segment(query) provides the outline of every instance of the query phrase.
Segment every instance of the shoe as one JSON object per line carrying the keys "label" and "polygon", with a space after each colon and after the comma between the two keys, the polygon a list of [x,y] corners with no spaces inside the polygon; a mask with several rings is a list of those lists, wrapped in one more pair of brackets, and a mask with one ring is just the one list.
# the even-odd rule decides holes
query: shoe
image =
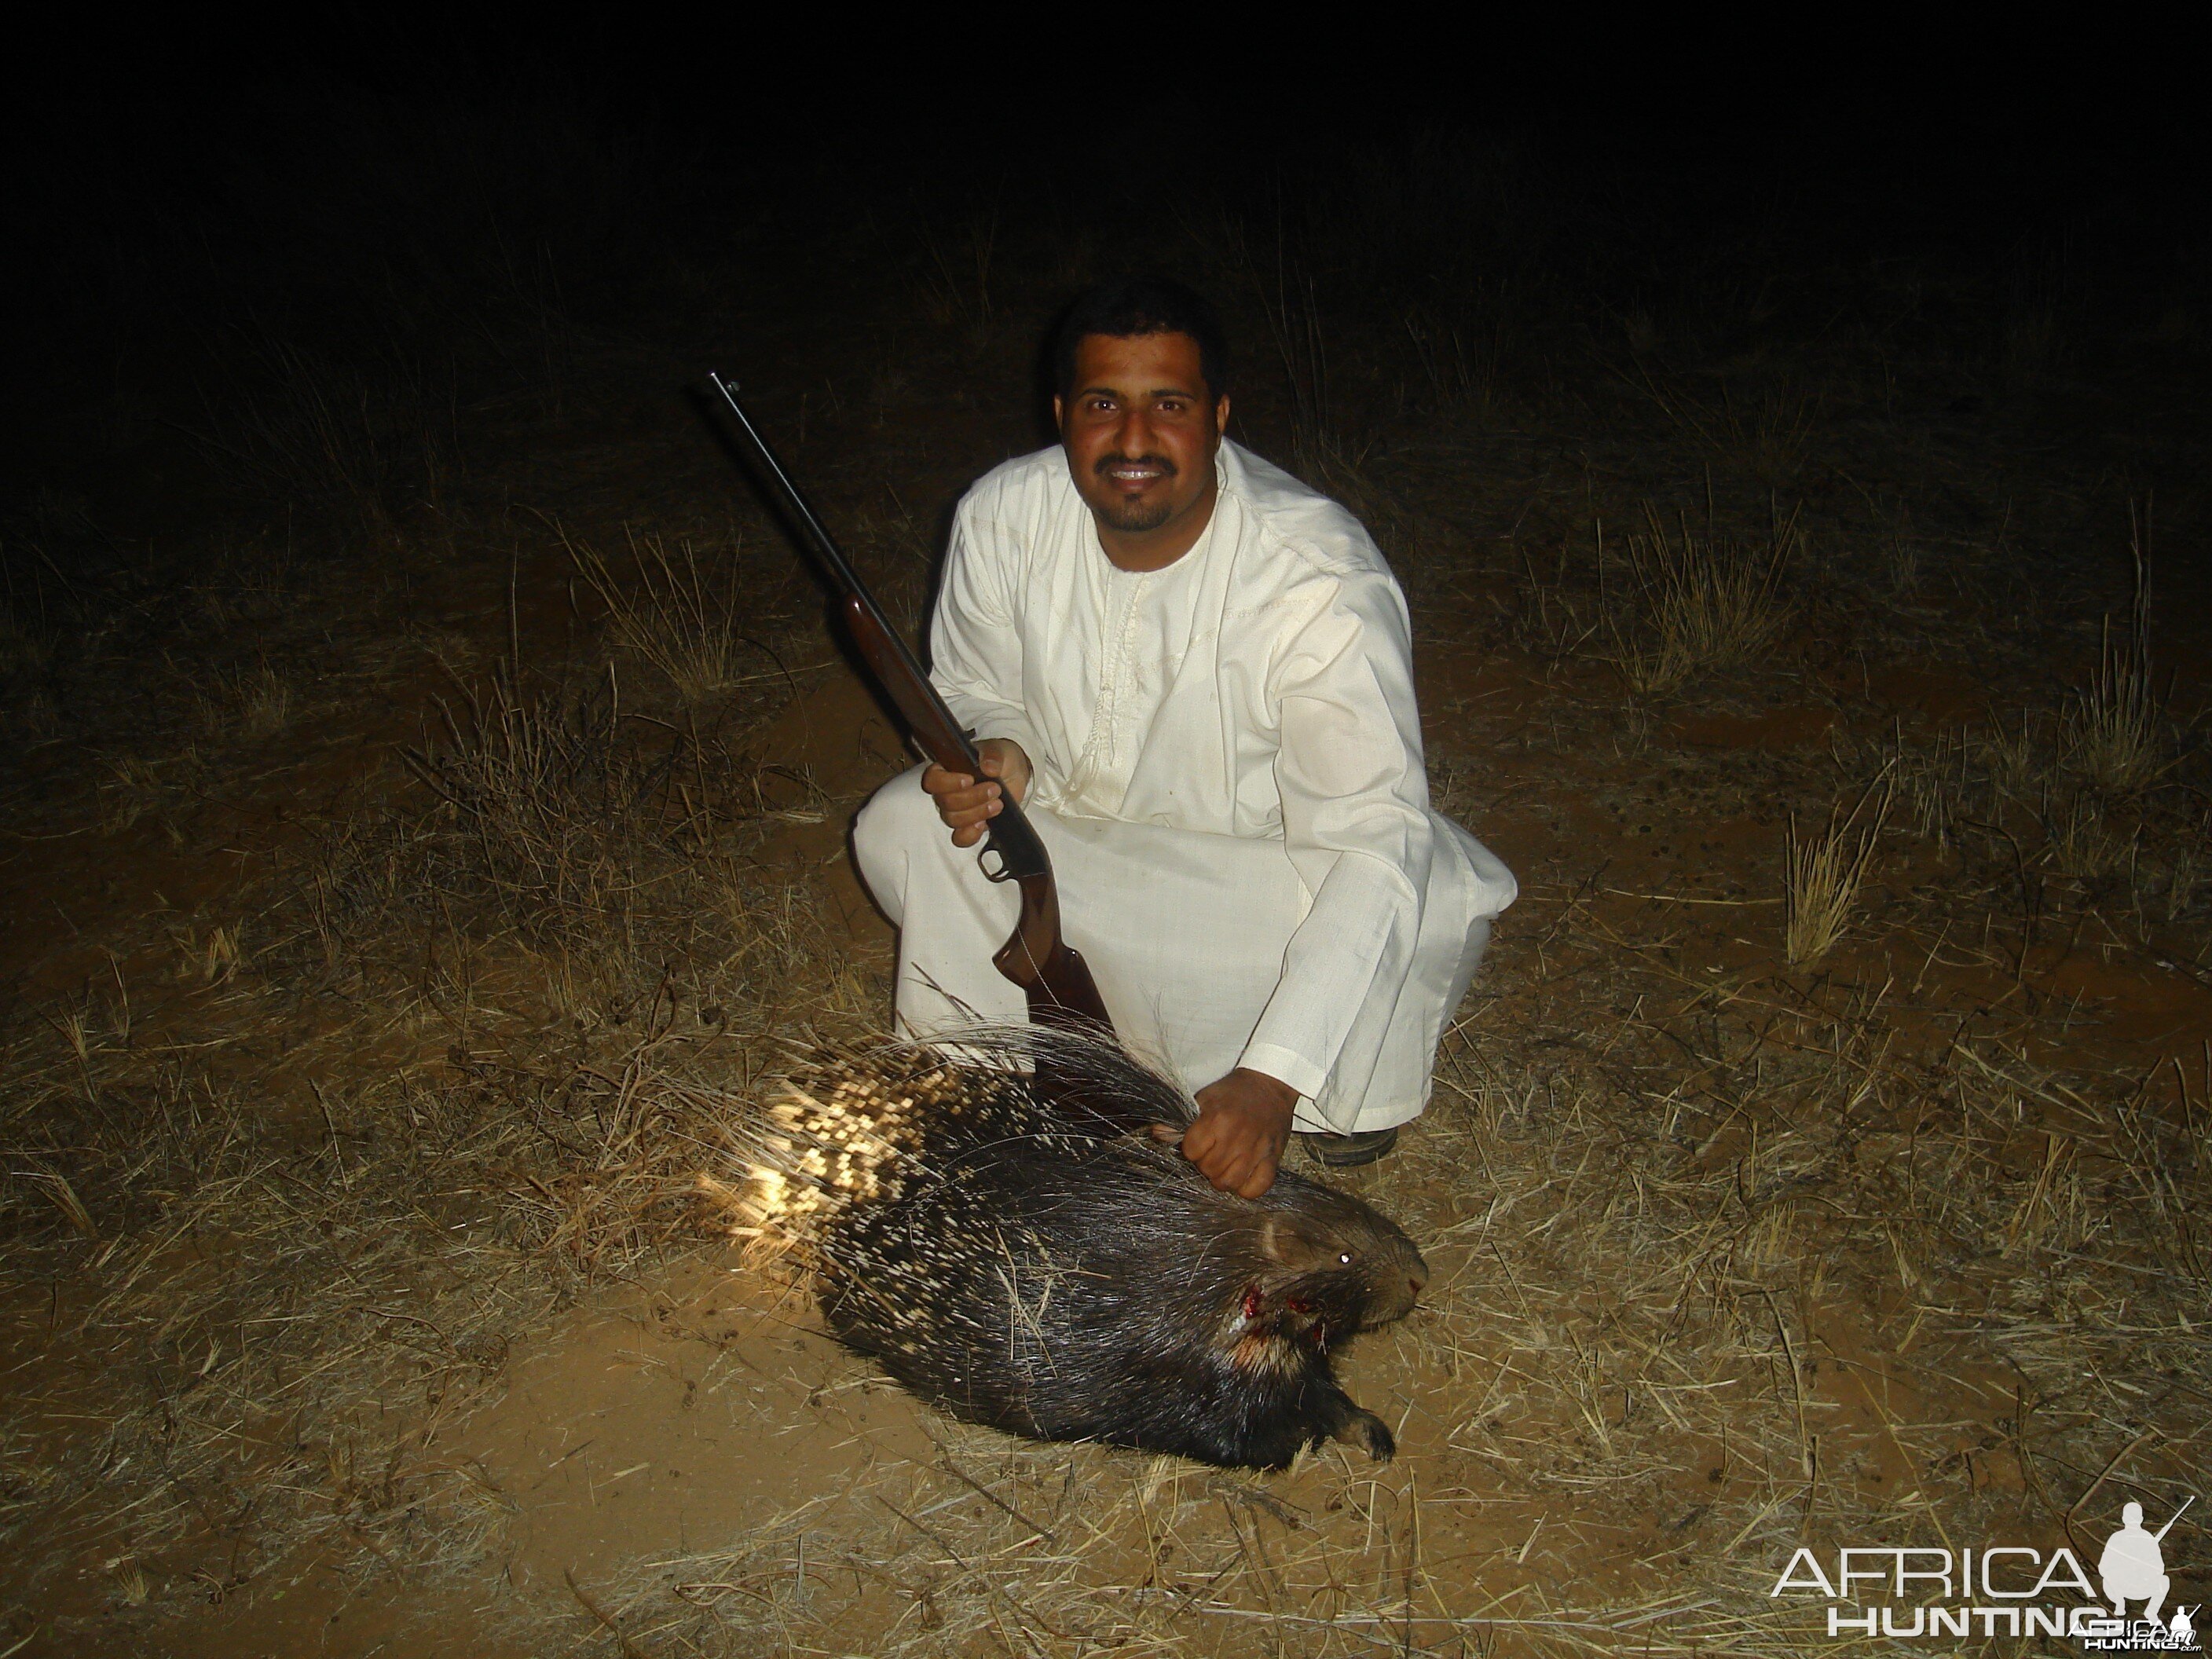
{"label": "shoe", "polygon": [[1310,1159],[1326,1167],[1336,1169],[1359,1167],[1373,1164],[1394,1151],[1398,1139],[1398,1128],[1395,1126],[1376,1130],[1347,1134],[1303,1131],[1300,1135]]}

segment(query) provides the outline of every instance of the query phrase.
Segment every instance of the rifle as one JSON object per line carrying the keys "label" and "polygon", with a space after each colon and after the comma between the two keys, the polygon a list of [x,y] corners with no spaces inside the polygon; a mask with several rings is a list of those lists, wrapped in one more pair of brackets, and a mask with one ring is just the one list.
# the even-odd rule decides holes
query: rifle
{"label": "rifle", "polygon": [[[735,386],[714,374],[708,378],[727,404],[756,462],[813,554],[817,570],[839,605],[853,641],[874,678],[905,720],[918,747],[933,762],[948,771],[982,780],[977,753],[942,699],[740,404]],[[1021,904],[1017,927],[992,959],[999,973],[1024,990],[1032,1023],[1064,1027],[1088,1024],[1110,1036],[1112,1024],[1086,963],[1062,937],[1057,894],[1048,853],[1016,802],[1002,789],[1000,812],[988,821],[986,842],[977,858],[987,879],[1018,884]]]}

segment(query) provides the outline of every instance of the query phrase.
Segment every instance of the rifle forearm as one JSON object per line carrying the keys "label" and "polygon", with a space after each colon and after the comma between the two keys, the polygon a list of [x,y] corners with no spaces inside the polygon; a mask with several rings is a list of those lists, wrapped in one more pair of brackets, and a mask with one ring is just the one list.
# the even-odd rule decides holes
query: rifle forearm
{"label": "rifle forearm", "polygon": [[[911,660],[886,633],[872,608],[854,598],[843,608],[858,650],[907,722],[922,751],[938,766],[973,777],[981,777],[980,757],[931,686],[907,667]],[[1000,860],[993,878],[1050,879],[1049,859],[1018,805],[1010,794],[1002,797],[1001,811],[991,820],[986,845]],[[1051,907],[1053,937],[1057,938],[1057,902]]]}
{"label": "rifle forearm", "polygon": [[977,757],[963,733],[950,720],[940,700],[925,681],[917,678],[901,645],[887,633],[871,606],[857,595],[848,595],[842,609],[856,647],[876,680],[896,705],[919,745],[932,761],[949,770],[976,775]]}

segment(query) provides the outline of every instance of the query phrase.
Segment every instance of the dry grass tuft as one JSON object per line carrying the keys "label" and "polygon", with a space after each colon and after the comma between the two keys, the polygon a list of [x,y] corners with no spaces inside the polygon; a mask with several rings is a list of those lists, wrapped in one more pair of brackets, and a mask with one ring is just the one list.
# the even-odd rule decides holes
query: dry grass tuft
{"label": "dry grass tuft", "polygon": [[1861,795],[1849,814],[1838,821],[1832,809],[1826,830],[1809,838],[1801,837],[1792,815],[1786,841],[1784,878],[1785,907],[1784,956],[1792,966],[1812,963],[1824,957],[1846,936],[1863,882],[1894,797],[1894,784],[1886,769]]}
{"label": "dry grass tuft", "polygon": [[2099,669],[2089,687],[2069,698],[2062,718],[2061,741],[2068,763],[2100,790],[2115,795],[2130,794],[2149,785],[2167,769],[2171,750],[2164,699],[2154,689],[2146,641],[2147,619],[2140,616],[2127,638],[2115,645],[2108,619],[2104,633]]}
{"label": "dry grass tuft", "polygon": [[243,944],[244,923],[216,927],[210,929],[204,945],[198,952],[197,972],[201,981],[210,986],[221,985],[233,976],[248,957]]}
{"label": "dry grass tuft", "polygon": [[433,386],[420,361],[398,351],[377,352],[373,362],[349,362],[286,340],[265,326],[250,324],[234,338],[227,366],[234,380],[222,396],[208,395],[204,424],[188,431],[216,464],[246,487],[317,503],[357,534],[387,542],[408,508],[438,495],[453,446],[451,388]]}
{"label": "dry grass tuft", "polygon": [[[1811,453],[1820,428],[1820,398],[1784,383],[1765,386],[1747,403],[1725,385],[1717,398],[1702,398],[1680,387],[1666,388],[1640,367],[1634,380],[1681,434],[1695,441],[1711,459],[1744,471],[1770,489],[1785,486],[1802,471]],[[1638,331],[1630,319],[1632,347]]]}
{"label": "dry grass tuft", "polygon": [[1376,445],[1372,434],[1359,439],[1332,379],[1329,342],[1314,277],[1279,248],[1271,274],[1246,253],[1247,273],[1259,298],[1288,394],[1291,465],[1302,477],[1341,501],[1382,537],[1395,511],[1370,475],[1367,464]]}
{"label": "dry grass tuft", "polygon": [[1972,815],[1978,778],[1977,762],[1987,760],[1988,742],[1978,744],[1964,732],[1940,731],[1925,743],[1907,744],[1900,727],[1893,729],[1889,741],[1881,752],[1881,765],[1892,779],[1897,796],[1917,833],[1948,851],[1962,817]]}
{"label": "dry grass tuft", "polygon": [[1626,542],[1631,592],[1626,616],[1608,610],[1606,623],[1614,647],[1613,660],[1632,690],[1641,695],[1664,695],[1711,673],[1751,665],[1765,656],[1784,638],[1793,617],[1783,582],[1800,540],[1794,519],[1779,523],[1764,544],[1694,533],[1684,517],[1670,532],[1654,509],[1646,507],[1646,532],[1631,535]]}
{"label": "dry grass tuft", "polygon": [[182,844],[181,816],[190,808],[199,791],[206,767],[196,746],[187,744],[161,757],[127,753],[111,757],[104,762],[105,775],[97,785],[98,816],[102,832],[114,834],[127,830],[147,817],[155,819],[172,844]]}
{"label": "dry grass tuft", "polygon": [[271,736],[289,724],[293,712],[293,689],[289,677],[264,661],[250,670],[216,674],[210,687],[198,692],[194,698],[199,728],[211,738],[234,736],[251,740]]}
{"label": "dry grass tuft", "polygon": [[560,532],[561,538],[586,583],[606,608],[613,642],[657,670],[685,702],[695,702],[730,690],[783,676],[782,667],[772,649],[744,629],[747,611],[738,579],[738,544],[718,561],[703,560],[690,539],[679,539],[673,553],[661,536],[627,532],[630,575],[627,581],[617,577],[603,555]]}
{"label": "dry grass tuft", "polygon": [[1494,338],[1470,350],[1463,330],[1417,306],[1404,315],[1404,326],[1433,406],[1479,428],[1489,426],[1498,416],[1500,398],[1496,374],[1497,343]]}
{"label": "dry grass tuft", "polygon": [[2098,671],[2089,687],[2069,698],[2061,722],[2061,746],[2068,763],[2098,789],[2111,794],[2129,794],[2147,787],[2169,768],[2172,747],[2166,702],[2154,687],[2149,646],[2151,592],[2148,509],[2139,514],[2130,507],[2135,593],[2125,635],[2116,642],[2110,617],[2104,622]]}
{"label": "dry grass tuft", "polygon": [[924,219],[918,231],[930,263],[921,273],[929,314],[941,326],[957,329],[967,341],[977,344],[988,339],[998,313],[993,293],[993,263],[1000,244],[1000,217],[995,209],[971,210],[956,229]]}
{"label": "dry grass tuft", "polygon": [[2091,883],[2106,880],[2129,862],[2136,845],[2136,836],[2123,833],[2112,821],[2102,802],[2092,793],[2083,792],[2055,802],[2046,797],[2040,813],[2046,841],[2045,857],[2051,868],[2061,875]]}
{"label": "dry grass tuft", "polygon": [[443,802],[465,847],[468,872],[487,883],[521,927],[534,933],[556,933],[578,918],[614,916],[638,890],[635,844],[671,793],[673,749],[655,758],[625,744],[613,694],[526,698],[504,678],[484,693],[470,692],[460,712],[444,707],[445,744],[416,757],[416,771]]}
{"label": "dry grass tuft", "polygon": [[[1956,877],[1978,890],[1984,933],[1999,895],[2019,912],[2024,945],[2036,941],[2039,918],[2050,902],[2075,907],[2082,923],[2096,916],[2113,943],[2146,950],[2172,966],[2174,949],[2201,963],[2202,948],[2161,938],[2161,930],[2190,924],[2197,909],[2206,871],[2199,756],[2154,681],[2149,650],[2150,576],[2146,518],[2134,518],[2135,594],[2124,628],[2104,622],[2098,667],[2089,683],[2049,705],[1997,714],[1988,726],[1905,735],[1900,725],[1881,745],[1857,745],[1860,757],[1878,758],[1918,833],[1957,858]],[[1948,923],[1972,925],[1970,914],[1954,909]]]}
{"label": "dry grass tuft", "polygon": [[0,609],[0,689],[17,680],[35,680],[48,672],[55,657],[55,639],[49,629],[24,623],[10,606]]}
{"label": "dry grass tuft", "polygon": [[2212,883],[2212,836],[2200,831],[2194,842],[2180,845],[2170,856],[2164,890],[2163,919],[2170,924],[2181,922],[2192,914],[2201,896]]}

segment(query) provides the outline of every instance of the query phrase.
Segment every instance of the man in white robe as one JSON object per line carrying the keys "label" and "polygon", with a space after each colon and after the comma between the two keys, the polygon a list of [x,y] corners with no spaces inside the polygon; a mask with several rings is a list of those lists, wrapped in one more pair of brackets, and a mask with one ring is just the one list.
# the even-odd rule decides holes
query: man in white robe
{"label": "man in white robe", "polygon": [[1200,1108],[1183,1149],[1217,1186],[1255,1197],[1270,1184],[1293,1127],[1325,1164],[1368,1162],[1426,1104],[1437,1044],[1516,885],[1495,856],[1430,808],[1403,598],[1376,547],[1350,514],[1220,435],[1228,414],[1219,331],[1205,303],[1179,285],[1149,278],[1094,289],[1062,325],[1055,409],[1063,442],[988,473],[959,504],[931,635],[934,684],[978,742],[983,779],[920,767],[884,786],[855,823],[860,873],[900,931],[896,1004],[902,1027],[917,1036],[1027,1017],[1024,997],[990,963],[1014,926],[1018,895],[984,877],[974,851],[1006,789],[1021,804],[1054,860],[1066,939],[1087,959],[1121,1039],[1176,1073]]}

